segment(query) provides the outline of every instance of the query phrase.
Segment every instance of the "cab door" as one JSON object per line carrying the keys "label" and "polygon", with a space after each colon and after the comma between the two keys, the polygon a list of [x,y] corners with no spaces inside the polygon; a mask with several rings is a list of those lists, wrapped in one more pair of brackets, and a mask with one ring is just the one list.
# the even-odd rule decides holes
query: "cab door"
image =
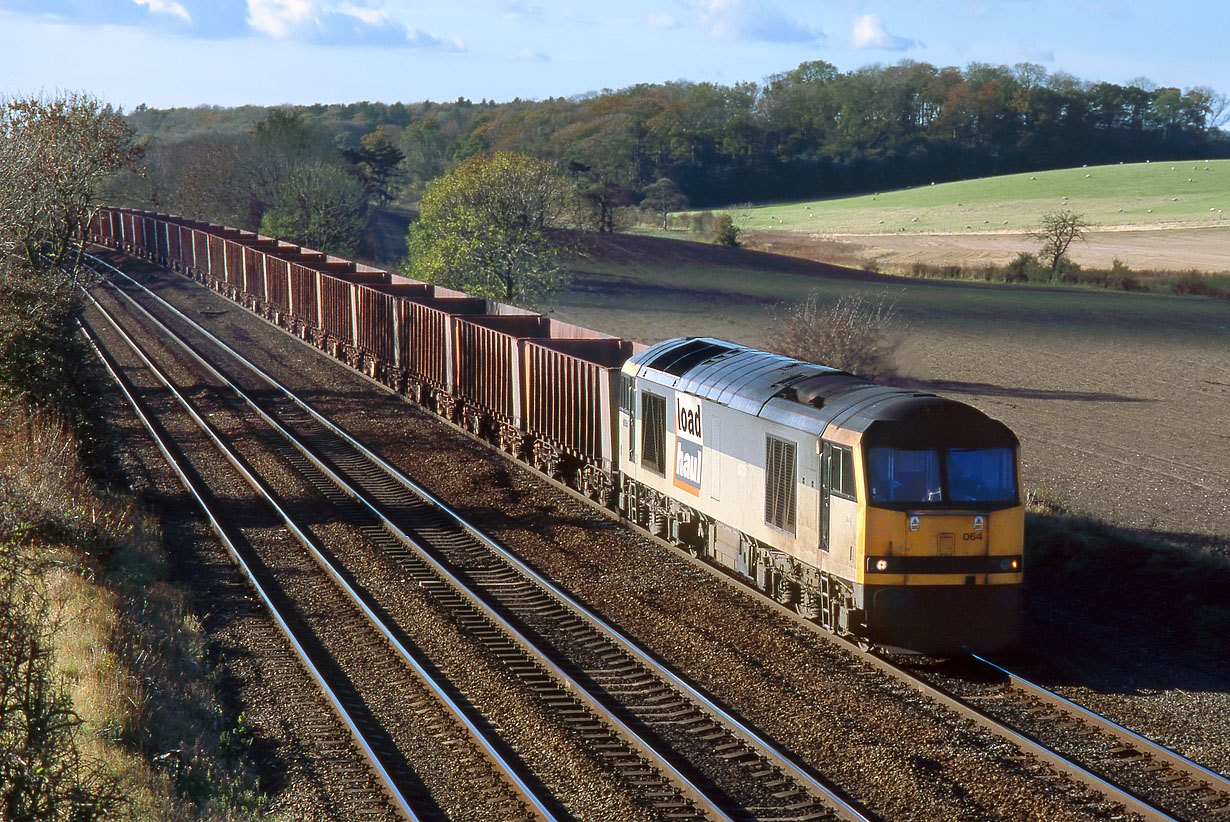
{"label": "cab door", "polygon": [[857,535],[857,506],[853,451],[850,447],[823,440],[821,460],[820,518],[821,548],[842,562],[853,562]]}

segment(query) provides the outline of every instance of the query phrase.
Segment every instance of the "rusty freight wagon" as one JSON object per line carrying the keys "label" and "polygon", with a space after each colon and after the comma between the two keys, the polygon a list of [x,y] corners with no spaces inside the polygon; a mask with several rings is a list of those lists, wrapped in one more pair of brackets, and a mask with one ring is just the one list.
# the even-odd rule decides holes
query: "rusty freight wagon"
{"label": "rusty freight wagon", "polygon": [[551,338],[520,340],[525,430],[533,440],[533,460],[541,470],[568,481],[593,500],[607,504],[616,487],[618,421],[614,406],[617,399],[621,365],[632,355],[643,349],[643,345],[613,337],[566,337],[558,328]]}

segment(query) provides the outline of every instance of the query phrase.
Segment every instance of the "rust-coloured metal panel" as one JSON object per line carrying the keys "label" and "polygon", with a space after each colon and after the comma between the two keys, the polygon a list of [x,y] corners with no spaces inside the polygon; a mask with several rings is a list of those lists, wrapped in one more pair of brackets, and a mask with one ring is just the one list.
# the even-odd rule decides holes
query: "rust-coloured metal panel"
{"label": "rust-coloured metal panel", "polygon": [[634,353],[634,343],[616,338],[587,338],[574,336],[561,339],[521,340],[525,405],[525,430],[607,470],[612,467],[618,442],[616,403],[618,399],[618,381],[622,364]]}
{"label": "rust-coloured metal panel", "polygon": [[290,262],[290,269],[291,311],[295,316],[310,325],[318,325],[320,320],[317,282],[318,272],[297,262]]}
{"label": "rust-coloured metal panel", "polygon": [[207,276],[211,276],[209,246],[210,235],[203,228],[195,227],[193,231],[193,241],[192,245],[194,258],[194,269]]}
{"label": "rust-coloured metal panel", "polygon": [[524,405],[519,340],[529,338],[545,338],[549,332],[549,320],[538,315],[495,315],[480,317],[454,318],[453,334],[454,394],[468,402],[517,427],[521,427]]}
{"label": "rust-coloured metal panel", "polygon": [[322,310],[321,323],[323,330],[334,338],[350,343],[354,342],[352,338],[352,326],[351,303],[354,284],[330,275],[321,275],[321,306]]}
{"label": "rust-coloured metal panel", "polygon": [[290,313],[289,271],[289,262],[267,253],[265,257],[265,269],[267,289],[267,300],[284,313]]}
{"label": "rust-coloured metal panel", "polygon": [[454,315],[485,313],[487,301],[476,298],[436,298],[427,296],[414,300],[403,297],[397,301],[399,360],[411,377],[436,390],[453,392],[452,351],[453,328],[451,320]]}
{"label": "rust-coloured metal panel", "polygon": [[246,241],[250,239],[255,235],[248,234],[235,239],[227,239],[225,245],[227,282],[242,291],[246,291],[244,272],[244,253]]}
{"label": "rust-coloured metal panel", "polygon": [[393,294],[364,285],[355,285],[354,294],[357,301],[357,347],[364,353],[374,357],[378,360],[398,365],[399,360],[394,331],[395,303],[397,299]]}

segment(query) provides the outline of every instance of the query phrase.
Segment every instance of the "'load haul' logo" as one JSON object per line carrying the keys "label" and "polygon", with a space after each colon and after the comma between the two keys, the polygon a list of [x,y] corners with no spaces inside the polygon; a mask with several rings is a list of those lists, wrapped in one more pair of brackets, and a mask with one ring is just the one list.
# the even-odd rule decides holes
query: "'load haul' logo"
{"label": "'load haul' logo", "polygon": [[676,394],[675,418],[676,448],[674,485],[694,494],[699,494],[701,483],[702,459],[703,449],[701,404],[698,398],[682,394]]}

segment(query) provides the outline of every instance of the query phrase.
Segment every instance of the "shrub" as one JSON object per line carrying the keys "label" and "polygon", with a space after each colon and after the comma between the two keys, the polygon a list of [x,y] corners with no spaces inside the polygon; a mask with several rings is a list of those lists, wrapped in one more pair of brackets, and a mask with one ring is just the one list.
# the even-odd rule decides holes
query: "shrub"
{"label": "shrub", "polygon": [[740,231],[729,214],[716,215],[714,222],[713,239],[716,244],[737,248],[740,244],[738,239]]}
{"label": "shrub", "polygon": [[691,213],[688,218],[689,222],[689,229],[692,234],[713,236],[714,231],[716,216],[710,211]]}
{"label": "shrub", "polygon": [[894,357],[906,325],[899,319],[894,303],[883,294],[875,298],[848,292],[829,303],[823,302],[817,292],[812,292],[805,301],[793,304],[780,304],[772,309],[774,326],[768,347],[770,351],[803,360],[831,366],[870,379],[889,375],[894,372]]}
{"label": "shrub", "polygon": [[1036,278],[1043,270],[1040,264],[1034,255],[1024,252],[1020,252],[1015,259],[1005,266],[1003,278],[1004,282],[1013,283],[1025,282]]}
{"label": "shrub", "polygon": [[53,637],[60,624],[54,605],[34,583],[40,571],[23,560],[13,542],[0,543],[0,807],[4,808],[4,819],[43,820],[73,819],[81,822],[118,817],[125,811],[123,795],[117,778],[100,770],[82,753],[81,718],[74,709],[65,678],[55,671]]}

